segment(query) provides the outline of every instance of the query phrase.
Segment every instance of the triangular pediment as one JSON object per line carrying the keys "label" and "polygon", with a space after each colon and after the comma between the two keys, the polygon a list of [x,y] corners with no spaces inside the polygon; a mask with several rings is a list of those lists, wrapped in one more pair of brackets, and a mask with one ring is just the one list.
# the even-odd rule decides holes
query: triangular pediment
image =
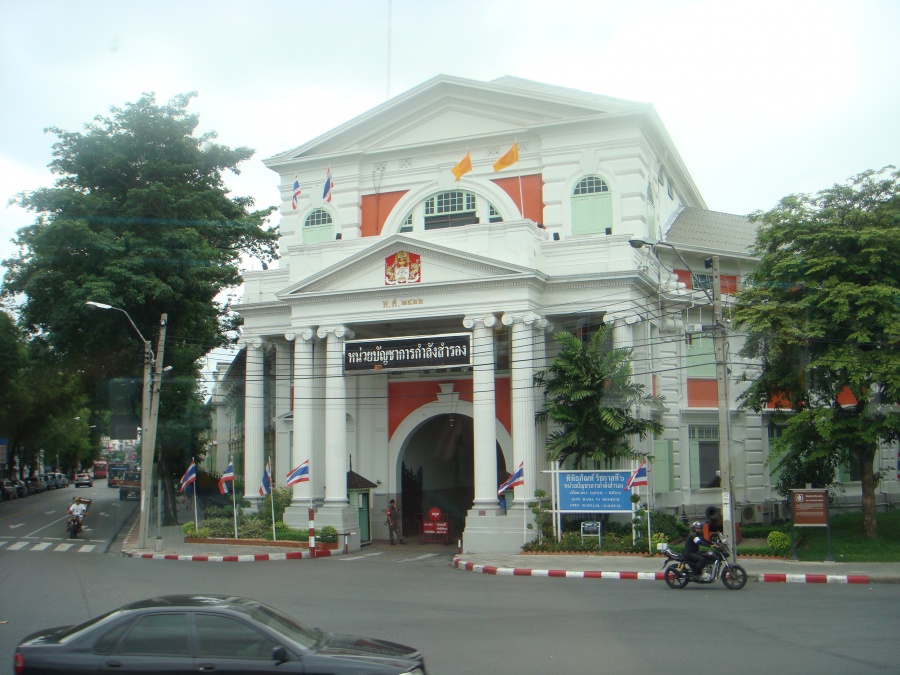
{"label": "triangular pediment", "polygon": [[410,147],[515,134],[529,127],[601,115],[608,115],[642,108],[646,105],[510,77],[505,77],[488,83],[442,75],[434,78],[309,142],[264,161],[271,167],[307,158]]}
{"label": "triangular pediment", "polygon": [[484,257],[398,235],[394,235],[342,261],[290,286],[276,295],[283,301],[313,296],[353,294],[363,292],[370,293],[379,291],[392,292],[404,288],[415,288],[424,292],[430,289],[498,281],[503,279],[512,280],[543,275],[531,269],[507,263],[503,263]]}

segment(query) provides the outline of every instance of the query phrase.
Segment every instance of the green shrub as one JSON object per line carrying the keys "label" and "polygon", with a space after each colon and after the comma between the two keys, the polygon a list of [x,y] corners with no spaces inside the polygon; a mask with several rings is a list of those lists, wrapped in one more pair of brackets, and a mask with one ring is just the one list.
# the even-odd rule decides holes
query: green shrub
{"label": "green shrub", "polygon": [[338,533],[336,528],[332,526],[324,526],[319,530],[317,530],[316,535],[317,541],[321,541],[324,543],[337,543]]}
{"label": "green shrub", "polygon": [[234,538],[234,523],[232,518],[221,517],[213,518],[208,517],[203,526],[210,532],[210,536],[218,538]]}
{"label": "green shrub", "polygon": [[786,533],[779,531],[771,531],[767,538],[767,545],[775,552],[780,554],[788,551],[790,547],[790,539]]}
{"label": "green shrub", "polygon": [[250,539],[272,539],[272,526],[271,519],[267,520],[257,516],[252,516],[244,519],[239,525],[239,537]]}

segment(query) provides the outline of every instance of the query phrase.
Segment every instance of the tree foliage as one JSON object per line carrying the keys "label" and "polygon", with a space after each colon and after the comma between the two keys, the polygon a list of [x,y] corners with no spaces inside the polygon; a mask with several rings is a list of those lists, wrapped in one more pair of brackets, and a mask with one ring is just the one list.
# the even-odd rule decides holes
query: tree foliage
{"label": "tree foliage", "polygon": [[759,364],[757,377],[742,396],[744,406],[761,412],[774,399],[793,414],[787,415],[783,434],[772,447],[795,480],[834,475],[836,467],[855,459],[861,468],[863,531],[869,537],[876,536],[874,495],[879,475],[873,466],[879,443],[894,442],[900,435],[900,417],[897,412],[900,395],[900,232],[900,175],[892,166],[878,171],[868,171],[814,195],[793,195],[783,198],[773,210],[752,216],[760,223],[755,250],[762,260],[739,295],[734,317],[735,325],[749,333],[741,354]]}
{"label": "tree foliage", "polygon": [[252,198],[231,196],[224,183],[225,172],[239,173],[238,165],[253,156],[245,146],[234,149],[215,143],[215,133],[197,134],[199,119],[187,111],[193,94],[181,95],[160,106],[152,94],[145,94],[137,101],[95,118],[81,133],[49,128],[56,137],[50,169],[58,176],[53,187],[20,194],[15,202],[37,214],[36,221],[18,231],[19,255],[5,262],[4,295],[19,299],[20,326],[32,337],[39,337],[47,346],[47,353],[69,372],[78,372],[95,412],[109,407],[105,391],[115,378],[130,377],[140,383],[144,350],[128,320],[117,311],[96,312],[84,307],[87,301],[101,302],[125,311],[143,337],[154,345],[162,313],[168,316],[164,363],[173,368],[161,388],[160,442],[172,453],[190,456],[201,427],[182,434],[185,419],[196,421],[196,415],[183,411],[196,409],[198,358],[234,338],[235,319],[228,304],[220,300],[225,290],[241,284],[240,261],[245,255],[267,261],[276,259],[277,231],[266,224],[272,208],[254,211]]}
{"label": "tree foliage", "polygon": [[632,381],[631,350],[611,348],[612,327],[603,325],[586,341],[571,333],[559,332],[552,337],[562,347],[550,366],[536,374],[534,383],[544,388],[546,399],[544,408],[538,415],[540,419],[551,419],[558,427],[548,435],[548,458],[562,462],[571,458],[576,469],[588,460],[608,463],[615,458],[635,456],[630,440],[635,436],[643,440],[650,434],[662,433],[662,425],[656,420],[637,417],[633,411],[642,406],[656,411],[663,405],[663,398],[645,395],[643,386]]}

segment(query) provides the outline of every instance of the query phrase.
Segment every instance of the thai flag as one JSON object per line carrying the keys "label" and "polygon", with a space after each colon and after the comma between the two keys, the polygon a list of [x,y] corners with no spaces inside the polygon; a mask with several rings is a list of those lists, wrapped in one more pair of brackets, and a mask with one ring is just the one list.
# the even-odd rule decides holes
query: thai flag
{"label": "thai flag", "polygon": [[233,468],[233,461],[230,460],[222,476],[218,482],[218,486],[221,494],[229,494],[229,487],[228,483],[233,482],[235,479]]}
{"label": "thai flag", "polygon": [[259,496],[264,496],[268,495],[271,490],[271,475],[270,460],[267,461],[264,474],[262,478],[262,482],[259,491]]}
{"label": "thai flag", "polygon": [[641,486],[648,486],[648,479],[646,465],[646,459],[641,464],[630,476],[625,486],[624,490],[628,490],[634,487]]}
{"label": "thai flag", "polygon": [[299,202],[299,198],[301,193],[299,182],[296,176],[293,185],[292,206],[293,210],[297,210]]}
{"label": "thai flag", "polygon": [[323,200],[330,203],[332,198],[332,194],[333,182],[331,171],[329,166],[327,170],[325,183],[323,191]]}
{"label": "thai flag", "polygon": [[502,495],[502,493],[511,488],[524,484],[524,462],[520,462],[520,464],[513,474],[498,488],[498,496]]}
{"label": "thai flag", "polygon": [[310,478],[309,471],[309,460],[306,460],[287,475],[287,486],[291,486],[297,483],[304,482],[308,482]]}
{"label": "thai flag", "polygon": [[182,477],[180,487],[180,492],[184,492],[185,488],[189,485],[195,482],[197,478],[197,471],[196,466],[193,460],[190,465]]}

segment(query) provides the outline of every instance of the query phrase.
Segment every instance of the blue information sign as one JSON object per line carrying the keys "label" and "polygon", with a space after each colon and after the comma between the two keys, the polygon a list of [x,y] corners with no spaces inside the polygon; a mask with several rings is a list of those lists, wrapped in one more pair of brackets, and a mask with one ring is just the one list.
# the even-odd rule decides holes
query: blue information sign
{"label": "blue information sign", "polygon": [[631,490],[624,489],[631,472],[625,471],[559,471],[558,479],[559,511],[563,513],[611,513],[632,511]]}

